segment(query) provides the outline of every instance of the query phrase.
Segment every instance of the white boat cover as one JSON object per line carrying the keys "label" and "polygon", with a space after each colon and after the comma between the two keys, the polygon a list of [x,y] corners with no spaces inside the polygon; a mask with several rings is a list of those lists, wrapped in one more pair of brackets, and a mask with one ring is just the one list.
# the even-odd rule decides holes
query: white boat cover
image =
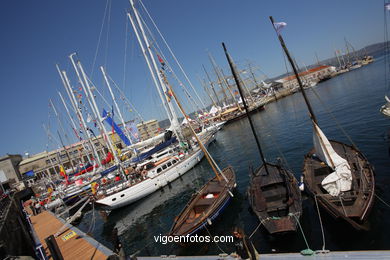
{"label": "white boat cover", "polygon": [[221,108],[219,107],[212,106],[212,107],[209,112],[209,114],[215,115],[217,112],[221,110]]}
{"label": "white boat cover", "polygon": [[328,193],[333,196],[338,196],[342,192],[347,191],[351,189],[352,180],[352,176],[350,167],[348,161],[343,158],[335,152],[332,146],[327,138],[317,124],[313,123],[314,127],[313,139],[316,155],[330,167],[335,171],[325,177],[321,184]]}

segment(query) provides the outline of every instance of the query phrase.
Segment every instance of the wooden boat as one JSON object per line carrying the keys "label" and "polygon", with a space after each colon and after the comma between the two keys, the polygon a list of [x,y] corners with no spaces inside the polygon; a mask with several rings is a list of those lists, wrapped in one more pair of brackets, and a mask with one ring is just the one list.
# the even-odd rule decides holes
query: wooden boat
{"label": "wooden boat", "polygon": [[270,234],[290,232],[296,231],[297,225],[297,220],[300,218],[302,210],[301,201],[301,194],[298,188],[298,184],[296,179],[291,172],[278,165],[267,163],[268,173],[266,171],[264,165],[251,173],[251,184],[248,190],[248,196],[249,202],[253,211]]}
{"label": "wooden boat", "polygon": [[[190,235],[205,227],[207,224],[212,225],[211,221],[217,217],[225,207],[233,196],[232,191],[236,187],[234,170],[230,166],[222,170],[218,166],[205,147],[202,142],[196,134],[191,124],[188,125],[211,167],[216,176],[210,180],[194,195],[190,201],[182,211],[175,219],[174,224],[169,235]],[[189,121],[189,117],[184,110],[176,95],[163,72],[161,71],[165,84],[168,88],[182,113],[185,118]]]}
{"label": "wooden boat", "polygon": [[374,199],[375,186],[374,171],[363,154],[354,147],[337,141],[329,141],[320,128],[315,114],[308,99],[294,62],[291,57],[282,37],[277,29],[272,17],[269,17],[278,35],[278,38],[283,49],[295,74],[304,99],[308,109],[313,128],[313,137],[314,147],[305,157],[303,170],[304,183],[309,192],[329,214],[337,218],[341,218],[345,220],[355,228],[359,230],[368,228],[365,222],[373,205]]}
{"label": "wooden boat", "polygon": [[[291,231],[296,231],[297,224],[302,212],[300,191],[296,180],[292,173],[281,166],[266,162],[260,143],[256,134],[246,101],[242,98],[245,111],[249,121],[260,155],[263,164],[255,172],[251,171],[251,177],[250,186],[248,190],[248,198],[252,209],[258,218],[260,222],[268,230],[270,234],[283,233]],[[239,92],[243,98],[241,86],[235,71],[235,67],[228,53],[224,44],[222,44]]]}
{"label": "wooden boat", "polygon": [[352,186],[351,190],[343,193],[336,197],[331,195],[324,190],[321,184],[325,177],[329,175],[333,170],[317,157],[316,158],[314,148],[305,156],[303,173],[305,186],[311,195],[317,196],[317,200],[320,205],[335,218],[341,218],[348,222],[355,228],[359,230],[365,230],[368,228],[365,222],[373,205],[375,189],[374,170],[362,153],[352,146],[336,141],[330,141],[335,151],[340,155],[347,160],[350,165],[352,172]]}
{"label": "wooden boat", "polygon": [[202,229],[217,217],[228,204],[231,198],[230,192],[231,193],[235,186],[235,174],[232,167],[227,167],[222,171],[228,182],[224,180],[219,180],[216,176],[203,186],[200,190],[196,192],[183,210],[176,219],[170,231],[170,235],[179,236],[191,235]]}

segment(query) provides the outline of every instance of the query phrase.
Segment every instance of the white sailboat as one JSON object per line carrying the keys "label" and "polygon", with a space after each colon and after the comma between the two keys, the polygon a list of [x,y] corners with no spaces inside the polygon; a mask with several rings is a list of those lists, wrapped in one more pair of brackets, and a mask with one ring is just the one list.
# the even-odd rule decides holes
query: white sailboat
{"label": "white sailboat", "polygon": [[[132,203],[154,192],[168,184],[187,172],[195,166],[202,159],[204,155],[199,146],[194,144],[192,150],[185,155],[183,154],[169,155],[163,158],[158,162],[151,163],[151,169],[143,169],[141,178],[137,180],[132,179],[123,181],[112,186],[101,187],[100,191],[98,191],[96,203],[110,210],[122,207]],[[152,47],[145,32],[142,20],[134,4],[133,0],[129,0],[133,11],[133,15],[127,14],[135,33],[152,78],[171,123],[171,127],[176,136],[181,140],[180,126],[178,122],[175,110],[169,96],[169,92],[167,88],[167,82],[163,71],[158,68],[152,51]],[[204,131],[202,140],[207,146],[215,137],[215,131]]]}

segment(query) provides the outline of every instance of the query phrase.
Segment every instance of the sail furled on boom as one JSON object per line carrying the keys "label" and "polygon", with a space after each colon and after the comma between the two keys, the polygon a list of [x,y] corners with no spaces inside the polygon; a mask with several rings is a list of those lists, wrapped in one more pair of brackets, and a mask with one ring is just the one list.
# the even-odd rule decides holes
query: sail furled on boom
{"label": "sail furled on boom", "polygon": [[335,171],[325,177],[321,184],[328,193],[333,196],[338,196],[342,192],[347,191],[351,189],[352,179],[352,175],[351,171],[350,166],[347,160],[341,157],[333,148],[331,144],[325,135],[316,123],[313,122],[314,129],[313,136],[313,140],[315,151],[317,156],[331,168]]}

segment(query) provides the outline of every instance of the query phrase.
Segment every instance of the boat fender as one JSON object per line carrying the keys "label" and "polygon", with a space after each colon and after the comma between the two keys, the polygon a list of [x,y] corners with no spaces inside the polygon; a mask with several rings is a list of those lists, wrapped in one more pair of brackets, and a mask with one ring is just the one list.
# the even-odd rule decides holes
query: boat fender
{"label": "boat fender", "polygon": [[304,187],[303,176],[301,176],[300,179],[299,185],[299,189],[302,191],[304,191]]}
{"label": "boat fender", "polygon": [[229,195],[232,197],[234,197],[233,193],[230,191],[228,191]]}
{"label": "boat fender", "polygon": [[207,218],[207,223],[210,225],[212,225],[212,222],[210,218]]}

